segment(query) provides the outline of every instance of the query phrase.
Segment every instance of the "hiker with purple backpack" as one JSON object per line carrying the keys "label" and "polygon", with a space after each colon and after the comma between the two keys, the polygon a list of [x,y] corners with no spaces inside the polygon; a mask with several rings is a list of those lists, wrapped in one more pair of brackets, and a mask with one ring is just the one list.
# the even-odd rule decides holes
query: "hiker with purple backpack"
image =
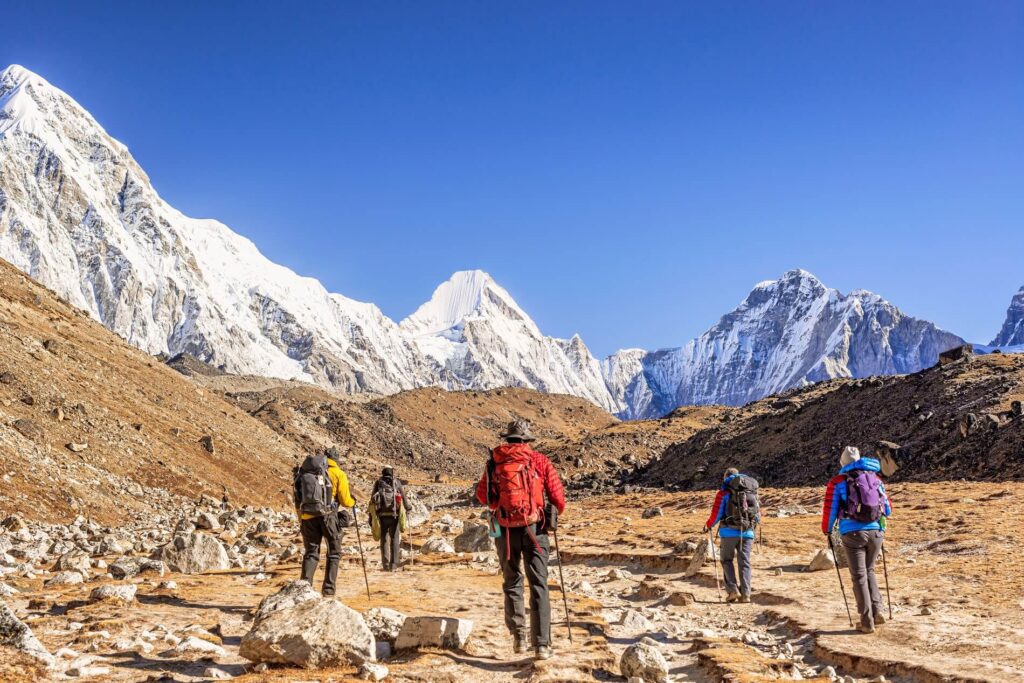
{"label": "hiker with purple backpack", "polygon": [[845,447],[840,458],[841,470],[828,483],[824,498],[821,527],[823,533],[829,536],[837,521],[848,563],[860,621],[857,629],[864,633],[872,633],[877,625],[885,623],[882,601],[875,574],[875,563],[882,550],[886,520],[891,514],[891,507],[879,474],[881,467],[877,458],[862,457],[856,447]]}

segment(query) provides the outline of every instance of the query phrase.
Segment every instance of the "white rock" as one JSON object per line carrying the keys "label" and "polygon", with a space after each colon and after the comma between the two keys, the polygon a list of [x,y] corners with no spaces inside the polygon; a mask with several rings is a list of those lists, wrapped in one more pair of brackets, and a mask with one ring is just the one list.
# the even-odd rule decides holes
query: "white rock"
{"label": "white rock", "polygon": [[303,602],[293,607],[273,612],[255,624],[252,630],[243,637],[238,651],[241,656],[252,661],[289,664],[310,668],[338,666],[348,663],[359,664],[375,658],[375,642],[373,636],[361,615],[334,598],[322,598]]}
{"label": "white rock", "polygon": [[446,539],[439,537],[432,537],[423,543],[421,550],[424,554],[450,554],[455,553],[455,548]]}
{"label": "white rock", "polygon": [[274,612],[290,608],[307,601],[320,599],[321,595],[313,589],[307,581],[301,580],[294,580],[283,586],[279,591],[264,598],[260,603],[253,618],[257,623]]}
{"label": "white rock", "polygon": [[805,570],[811,572],[829,570],[834,568],[835,564],[829,552],[825,550],[819,550]]}
{"label": "white rock", "polygon": [[186,574],[196,574],[212,571],[229,569],[231,565],[226,549],[215,537],[204,533],[194,533],[187,536],[176,536],[172,542],[162,547],[159,553],[159,557],[171,570]]}
{"label": "white rock", "polygon": [[667,683],[669,667],[667,662],[659,649],[648,642],[641,642],[629,646],[624,652],[620,661],[620,671],[623,676],[628,678],[635,677],[639,678],[646,683]]}
{"label": "white rock", "polygon": [[227,654],[223,647],[196,636],[189,635],[175,646],[174,650],[176,654],[183,655],[200,655],[204,657],[221,657]]}
{"label": "white rock", "polygon": [[233,678],[232,674],[222,669],[215,667],[209,667],[204,670],[203,675],[206,678],[214,680],[228,680]]}
{"label": "white rock", "polygon": [[35,636],[30,628],[18,619],[14,613],[4,602],[0,602],[0,645],[10,647],[21,652],[50,666],[54,665],[55,659],[46,649]]}
{"label": "white rock", "polygon": [[359,678],[363,680],[374,681],[382,681],[386,679],[389,674],[388,667],[382,664],[367,662],[360,667],[359,674]]}
{"label": "white rock", "polygon": [[395,642],[407,618],[404,614],[392,609],[381,607],[374,607],[364,612],[364,619],[377,641]]}
{"label": "white rock", "polygon": [[133,584],[125,584],[123,585],[105,585],[94,588],[91,592],[89,598],[90,602],[95,602],[105,600],[112,600],[126,602],[130,602],[134,601],[137,591],[137,586]]}
{"label": "white rock", "polygon": [[77,571],[62,571],[47,580],[44,584],[46,586],[75,585],[84,583],[84,579],[81,573]]}
{"label": "white rock", "polygon": [[446,649],[459,650],[464,648],[472,632],[474,622],[470,620],[447,617],[427,617],[410,617],[406,619],[395,643],[395,649],[399,650],[423,647],[437,647]]}
{"label": "white rock", "polygon": [[637,610],[633,609],[626,609],[623,613],[619,620],[619,624],[629,631],[648,631],[653,629],[653,625],[648,618]]}
{"label": "white rock", "polygon": [[709,540],[705,538],[698,543],[696,548],[685,573],[685,577],[693,577],[698,573],[710,557],[712,551]]}

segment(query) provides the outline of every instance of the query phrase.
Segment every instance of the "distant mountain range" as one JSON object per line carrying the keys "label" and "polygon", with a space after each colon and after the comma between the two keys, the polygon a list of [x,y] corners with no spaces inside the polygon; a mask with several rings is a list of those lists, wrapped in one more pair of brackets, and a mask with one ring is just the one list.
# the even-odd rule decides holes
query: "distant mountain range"
{"label": "distant mountain range", "polygon": [[[15,64],[0,73],[0,255],[133,344],[153,354],[189,354],[232,372],[307,380],[344,392],[390,393],[429,385],[453,390],[519,386],[583,397],[624,418],[656,417],[682,404],[711,403],[739,404],[809,382],[830,378],[913,372],[934,363],[939,352],[964,341],[929,322],[910,317],[879,296],[860,289],[844,296],[801,269],[755,286],[746,299],[701,336],[682,347],[650,351],[630,348],[599,361],[577,335],[567,340],[546,336],[508,293],[483,271],[460,271],[438,287],[431,298],[400,324],[388,318],[375,305],[352,300],[265,258],[251,242],[217,221],[189,218],[163,201],[125,146],[110,137],[83,107],[39,76]],[[1024,287],[1015,298],[995,345],[1024,344]]]}

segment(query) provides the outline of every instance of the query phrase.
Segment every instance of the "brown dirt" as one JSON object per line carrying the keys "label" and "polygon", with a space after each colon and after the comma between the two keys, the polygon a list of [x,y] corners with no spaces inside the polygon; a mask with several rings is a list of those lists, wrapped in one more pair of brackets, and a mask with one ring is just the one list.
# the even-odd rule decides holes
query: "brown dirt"
{"label": "brown dirt", "polygon": [[[791,681],[792,659],[778,658],[778,646],[785,641],[818,669],[830,665],[861,680],[884,674],[890,681],[1018,681],[1024,674],[1023,574],[1016,569],[1014,540],[1000,521],[1024,515],[1024,484],[892,484],[895,515],[887,537],[894,620],[867,637],[849,629],[834,571],[808,573],[801,570],[823,544],[816,511],[821,493],[819,488],[768,490],[763,544],[754,555],[755,600],[750,605],[719,604],[712,565],[690,580],[681,576],[689,558],[672,550],[681,540],[698,540],[712,492],[645,494],[634,498],[588,498],[569,508],[560,535],[573,620],[574,646],[567,644],[557,588],[553,592],[555,659],[539,665],[511,654],[501,615],[500,580],[492,564],[454,556],[422,556],[402,573],[380,574],[374,552],[368,553],[373,597],[366,599],[360,570],[352,557],[342,567],[339,597],[355,609],[384,605],[411,614],[455,615],[475,620],[474,633],[466,652],[429,651],[404,654],[388,662],[392,680],[476,682],[616,680],[618,655],[645,632],[660,642],[676,681]],[[218,634],[229,655],[216,663],[242,681],[351,680],[352,669],[306,671],[281,667],[256,675],[236,653],[247,615],[260,599],[297,574],[297,564],[278,565],[270,581],[237,571],[198,576],[172,576],[180,586],[174,593],[160,592],[143,579],[139,591],[141,608],[106,605],[73,606],[89,589],[43,590],[40,579],[15,581],[25,592],[12,603],[51,650],[67,645],[79,650],[94,640],[113,672],[107,680],[138,681],[163,671],[181,680],[194,680],[210,662],[190,662],[163,655],[160,643],[151,655],[116,653],[110,645],[120,635],[135,635],[160,623],[178,631],[195,623]],[[635,632],[615,622],[626,607],[652,613],[653,627]],[[802,505],[813,513],[774,517],[778,505]],[[751,632],[777,640],[775,648],[743,642]],[[650,505],[661,505],[665,516],[643,520],[638,512]],[[447,510],[458,518],[474,518],[474,509],[458,507]],[[626,568],[633,575],[618,579],[605,576],[611,568]],[[72,620],[86,625],[79,634],[67,630]],[[110,637],[89,635],[108,630]]]}
{"label": "brown dirt", "polygon": [[[193,498],[204,492],[220,497],[223,484],[237,502],[280,506],[297,448],[240,410],[129,345],[6,263],[0,260],[0,461],[3,467],[0,489],[0,512],[17,512],[31,518],[68,521],[79,513],[111,523],[122,517],[121,511],[144,509],[148,498],[135,484],[160,488]],[[202,436],[213,435],[215,453],[208,453],[199,443]],[[72,443],[89,445],[87,449],[74,454],[67,446]]]}

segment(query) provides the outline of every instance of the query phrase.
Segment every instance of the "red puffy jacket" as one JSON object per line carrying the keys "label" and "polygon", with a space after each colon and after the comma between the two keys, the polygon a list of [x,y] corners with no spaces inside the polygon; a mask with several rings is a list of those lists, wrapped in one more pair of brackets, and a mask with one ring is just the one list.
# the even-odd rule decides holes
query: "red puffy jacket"
{"label": "red puffy jacket", "polygon": [[[532,459],[532,467],[543,483],[544,489],[548,499],[556,508],[559,514],[563,513],[566,505],[564,487],[556,470],[548,458],[542,454],[535,452],[526,443],[506,443],[495,449],[492,455],[499,463],[503,456],[529,454]],[[488,482],[488,475],[486,470],[478,484],[476,491],[476,497],[479,502],[493,510],[497,509],[497,504],[490,505],[487,488]],[[493,498],[498,499],[495,482],[491,481]]]}

